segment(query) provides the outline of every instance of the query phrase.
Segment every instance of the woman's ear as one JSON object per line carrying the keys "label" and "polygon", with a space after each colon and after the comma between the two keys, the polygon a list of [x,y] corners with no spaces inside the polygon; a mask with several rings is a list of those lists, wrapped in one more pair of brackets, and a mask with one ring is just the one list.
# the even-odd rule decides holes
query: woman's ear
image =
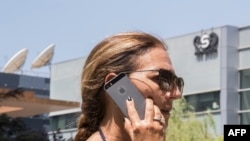
{"label": "woman's ear", "polygon": [[106,75],[105,79],[105,83],[106,83],[110,80],[116,76],[118,75],[115,73],[110,73]]}

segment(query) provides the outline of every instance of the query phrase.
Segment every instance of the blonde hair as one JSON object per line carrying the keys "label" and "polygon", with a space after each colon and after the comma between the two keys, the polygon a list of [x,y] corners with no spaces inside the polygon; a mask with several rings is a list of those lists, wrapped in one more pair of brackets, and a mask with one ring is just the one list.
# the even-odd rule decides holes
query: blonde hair
{"label": "blonde hair", "polygon": [[82,113],[78,120],[78,131],[75,138],[75,141],[84,141],[88,139],[93,133],[97,131],[104,116],[106,108],[105,103],[105,95],[103,89],[104,84],[104,80],[107,74],[111,72],[118,73],[124,71],[133,71],[141,64],[137,61],[137,57],[142,55],[148,52],[151,48],[161,47],[164,49],[166,49],[164,42],[155,36],[144,32],[123,32],[106,38],[98,44],[96,46],[91,52],[88,57],[86,61],[83,69],[81,83],[82,107]]}

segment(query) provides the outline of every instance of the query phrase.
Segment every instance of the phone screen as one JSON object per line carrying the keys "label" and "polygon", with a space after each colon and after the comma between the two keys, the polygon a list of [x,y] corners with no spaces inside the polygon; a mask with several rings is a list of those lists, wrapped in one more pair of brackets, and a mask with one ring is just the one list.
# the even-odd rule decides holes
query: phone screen
{"label": "phone screen", "polygon": [[113,100],[121,110],[126,117],[128,117],[128,114],[126,105],[126,101],[129,96],[133,98],[135,105],[135,107],[141,119],[144,119],[145,113],[145,99],[143,96],[136,87],[130,80],[126,74],[122,73],[119,74],[104,85],[104,88],[106,92],[110,95]]}

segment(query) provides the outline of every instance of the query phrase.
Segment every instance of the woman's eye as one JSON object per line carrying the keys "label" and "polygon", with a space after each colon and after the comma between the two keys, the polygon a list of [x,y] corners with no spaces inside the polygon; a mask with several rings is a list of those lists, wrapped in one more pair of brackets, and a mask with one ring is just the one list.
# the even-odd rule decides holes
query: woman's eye
{"label": "woman's eye", "polygon": [[149,78],[158,84],[160,84],[160,76],[158,75],[154,75],[156,76],[151,76],[153,77]]}
{"label": "woman's eye", "polygon": [[152,80],[159,82],[160,78],[160,76],[158,75],[156,75],[152,77]]}

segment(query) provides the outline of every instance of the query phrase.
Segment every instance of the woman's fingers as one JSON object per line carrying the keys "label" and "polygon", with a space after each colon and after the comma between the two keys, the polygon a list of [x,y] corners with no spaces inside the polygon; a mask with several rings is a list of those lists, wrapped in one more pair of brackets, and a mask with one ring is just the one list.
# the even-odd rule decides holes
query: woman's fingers
{"label": "woman's fingers", "polygon": [[138,112],[135,107],[135,103],[133,102],[137,102],[132,99],[134,98],[129,97],[126,103],[127,105],[127,107],[129,118],[132,124],[135,123],[141,122],[142,120],[148,123],[151,123],[153,121],[157,121],[157,118],[158,120],[163,122],[164,120],[164,118],[162,114],[161,113],[160,109],[155,105],[154,104],[152,99],[148,98],[145,99],[146,104],[145,109],[145,115],[144,119],[140,119],[139,114],[138,116]]}
{"label": "woman's fingers", "polygon": [[[146,100],[145,117],[144,119],[140,119],[140,118],[137,111],[135,107],[134,100],[129,98],[126,102],[127,105],[129,118],[125,118],[124,126],[130,137],[132,141],[151,140],[164,141],[165,139],[164,123],[164,118],[161,113],[160,109],[155,105],[154,104],[152,99],[147,98]],[[153,118],[157,118],[156,120]]]}
{"label": "woman's fingers", "polygon": [[124,125],[126,130],[131,137],[132,134],[132,130],[131,132],[132,127],[131,122],[127,117],[124,118],[124,122],[125,124]]}
{"label": "woman's fingers", "polygon": [[145,118],[144,118],[147,123],[148,121],[148,123],[152,121],[154,117],[154,107],[153,100],[149,98],[146,98],[145,102],[146,100],[145,113]]}
{"label": "woman's fingers", "polygon": [[140,122],[140,120],[141,120],[135,107],[134,100],[133,98],[129,97],[128,98],[126,102],[128,113],[129,118],[132,124],[135,123]]}
{"label": "woman's fingers", "polygon": [[165,121],[164,117],[161,112],[159,108],[157,107],[159,106],[154,105],[154,109],[155,117],[154,115],[153,121],[158,123],[162,125],[163,126],[165,126]]}

